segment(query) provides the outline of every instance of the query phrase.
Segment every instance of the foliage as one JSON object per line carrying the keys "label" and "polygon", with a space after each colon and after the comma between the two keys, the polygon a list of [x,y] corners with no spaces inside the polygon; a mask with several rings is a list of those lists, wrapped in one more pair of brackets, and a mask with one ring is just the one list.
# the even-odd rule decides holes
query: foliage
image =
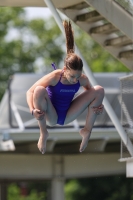
{"label": "foliage", "polygon": [[32,183],[28,184],[28,189],[29,193],[28,191],[29,194],[25,196],[24,197],[21,193],[20,187],[17,184],[13,183],[9,185],[7,193],[8,194],[7,197],[8,200],[15,200],[13,199],[20,200],[46,200],[47,196],[47,194],[46,189],[47,191],[48,184],[44,183],[46,184],[38,183],[34,184]]}
{"label": "foliage", "polygon": [[[72,180],[66,184],[65,187],[65,194],[66,200],[76,200],[80,199],[81,198],[82,200],[82,197],[86,194],[87,190],[87,188],[85,188],[81,187],[80,182],[76,180]],[[80,194],[80,198],[79,198],[79,194]]]}
{"label": "foliage", "polygon": [[[133,180],[125,177],[124,175],[116,175],[114,176],[94,177],[78,179],[67,180],[65,184],[65,199],[68,200],[79,200],[83,199],[90,200],[97,200],[95,199],[102,200],[133,200]],[[15,200],[13,199],[22,200],[45,200],[49,199],[49,195],[50,187],[50,181],[45,181],[41,182],[27,182],[28,194],[27,196],[23,196],[21,195],[21,191],[19,185],[14,183],[10,184],[8,188],[8,194],[7,199],[10,200]]]}
{"label": "foliage", "polygon": [[59,29],[53,19],[50,19],[46,21],[42,19],[27,20],[25,17],[25,10],[21,8],[0,7],[0,12],[0,46],[1,44],[0,53],[0,99],[2,96],[4,91],[7,86],[7,81],[9,76],[17,72],[34,72],[36,71],[41,72],[45,72],[47,65],[47,69],[51,70],[51,66],[50,66],[53,61],[58,65],[59,65],[61,58],[62,60],[63,52],[61,45],[62,41],[60,35],[62,35]]}
{"label": "foliage", "polygon": [[85,179],[71,180],[66,183],[65,188],[66,199],[69,200],[79,200],[83,199],[96,200],[96,199],[103,200],[124,200],[128,199],[129,200],[133,200],[133,180],[131,179],[127,179],[126,177],[122,176],[107,176],[103,177],[98,177]]}

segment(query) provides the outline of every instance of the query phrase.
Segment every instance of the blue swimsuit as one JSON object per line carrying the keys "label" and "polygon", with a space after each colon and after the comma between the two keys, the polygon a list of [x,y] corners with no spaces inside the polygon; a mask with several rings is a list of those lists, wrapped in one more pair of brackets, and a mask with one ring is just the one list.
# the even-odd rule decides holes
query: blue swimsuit
{"label": "blue swimsuit", "polygon": [[68,110],[75,94],[79,89],[80,85],[79,81],[75,84],[70,85],[66,85],[61,83],[61,79],[63,72],[63,70],[60,77],[60,79],[56,85],[54,86],[48,86],[46,89],[53,105],[57,113],[58,117],[57,124],[62,125],[64,125],[64,123],[66,116]]}

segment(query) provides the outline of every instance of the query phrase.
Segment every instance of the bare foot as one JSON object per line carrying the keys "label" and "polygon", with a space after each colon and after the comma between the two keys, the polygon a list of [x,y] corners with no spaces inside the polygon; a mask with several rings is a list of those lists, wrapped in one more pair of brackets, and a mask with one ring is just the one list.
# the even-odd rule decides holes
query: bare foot
{"label": "bare foot", "polygon": [[82,141],[80,147],[80,151],[79,149],[80,152],[84,151],[88,144],[88,143],[91,133],[88,129],[84,128],[79,131],[81,132],[79,132],[82,137]]}
{"label": "bare foot", "polygon": [[42,154],[44,154],[46,150],[46,145],[47,139],[49,135],[49,133],[47,132],[45,132],[45,135],[41,135],[38,141],[38,145],[37,143],[38,148]]}

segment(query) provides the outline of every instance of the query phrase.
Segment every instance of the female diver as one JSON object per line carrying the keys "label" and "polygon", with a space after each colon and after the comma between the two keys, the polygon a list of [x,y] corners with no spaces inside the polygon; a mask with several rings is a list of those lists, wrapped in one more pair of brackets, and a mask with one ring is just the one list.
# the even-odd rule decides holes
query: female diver
{"label": "female diver", "polygon": [[[40,130],[40,136],[38,142],[38,147],[41,153],[44,154],[46,150],[46,145],[47,139],[49,135],[46,125],[46,120],[49,126],[53,126],[57,124],[61,125],[65,125],[71,122],[77,118],[85,109],[89,109],[88,110],[84,127],[79,132],[82,138],[82,140],[79,151],[82,152],[87,146],[91,133],[92,128],[96,119],[97,115],[102,113],[103,109],[102,103],[104,96],[104,88],[98,85],[92,87],[86,75],[82,73],[83,63],[81,59],[78,55],[74,53],[74,37],[72,27],[70,22],[65,20],[63,23],[64,28],[66,37],[66,43],[67,53],[66,57],[64,61],[64,65],[63,69],[57,69],[46,75],[36,82],[27,92],[27,101],[30,111],[38,121],[39,126]],[[79,90],[80,86],[84,88],[84,91],[75,98],[74,97],[75,93]]]}

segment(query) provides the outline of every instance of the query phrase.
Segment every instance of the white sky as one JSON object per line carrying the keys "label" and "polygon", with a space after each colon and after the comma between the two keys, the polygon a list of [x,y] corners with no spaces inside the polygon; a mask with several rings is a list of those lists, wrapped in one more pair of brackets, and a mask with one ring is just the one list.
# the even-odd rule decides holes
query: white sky
{"label": "white sky", "polygon": [[27,17],[30,19],[37,18],[37,17],[41,18],[39,17],[43,18],[47,18],[51,16],[52,15],[50,10],[48,9],[50,8],[46,8],[38,7],[40,8],[36,7],[35,8],[33,7],[28,7],[30,8],[25,8],[25,9],[27,12]]}

